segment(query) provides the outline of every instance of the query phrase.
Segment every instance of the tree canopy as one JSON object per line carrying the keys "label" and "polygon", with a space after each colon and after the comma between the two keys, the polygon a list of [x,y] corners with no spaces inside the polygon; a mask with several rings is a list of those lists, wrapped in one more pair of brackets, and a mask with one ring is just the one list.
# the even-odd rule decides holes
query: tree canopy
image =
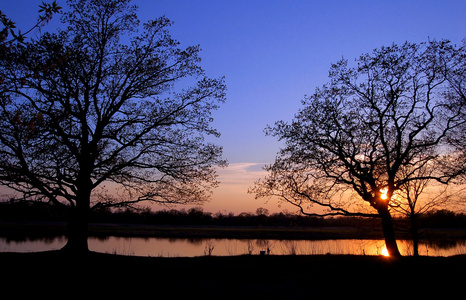
{"label": "tree canopy", "polygon": [[[279,121],[266,129],[267,133],[286,143],[278,155],[274,164],[264,167],[269,172],[266,178],[258,181],[252,191],[258,197],[276,196],[296,206],[304,213],[312,215],[311,207],[316,205],[327,209],[324,215],[348,215],[379,216],[389,221],[394,192],[414,181],[428,179],[447,184],[465,172],[461,149],[451,143],[465,123],[464,113],[466,101],[464,96],[465,78],[464,58],[466,53],[465,45],[456,46],[447,41],[431,41],[426,43],[416,44],[408,43],[379,48],[356,59],[356,66],[351,66],[345,58],[332,65],[329,73],[330,81],[302,101],[303,107],[291,122]],[[387,221],[384,231],[390,231],[391,224]],[[428,166],[431,172],[418,172]]]}
{"label": "tree canopy", "polygon": [[[169,28],[172,22],[164,17],[148,21],[141,26],[136,14],[138,7],[130,5],[130,1],[74,0],[68,2],[70,10],[62,16],[62,23],[68,27],[55,33],[45,33],[39,38],[1,54],[0,69],[3,80],[0,107],[0,183],[19,192],[27,199],[43,200],[77,207],[78,219],[86,220],[86,212],[93,206],[114,206],[129,205],[142,201],[151,201],[159,203],[201,203],[209,198],[210,189],[217,185],[215,166],[225,166],[226,162],[221,156],[222,148],[204,140],[206,136],[218,137],[219,133],[211,125],[211,113],[225,101],[226,88],[223,78],[213,79],[206,77],[200,63],[199,46],[180,48],[178,42],[169,35]],[[109,193],[104,187],[107,183],[118,188],[117,193]]]}

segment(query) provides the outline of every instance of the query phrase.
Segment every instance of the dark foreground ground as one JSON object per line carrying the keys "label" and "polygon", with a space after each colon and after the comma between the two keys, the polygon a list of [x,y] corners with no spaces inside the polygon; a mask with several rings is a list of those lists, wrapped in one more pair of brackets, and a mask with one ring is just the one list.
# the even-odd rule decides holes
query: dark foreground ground
{"label": "dark foreground ground", "polygon": [[417,258],[407,257],[396,260],[383,257],[367,256],[245,256],[225,257],[161,258],[140,257],[93,253],[78,258],[55,251],[38,253],[0,253],[0,291],[2,299],[24,299],[31,297],[38,299],[81,299],[182,299],[186,298],[195,299],[334,299],[352,297],[359,299],[388,299],[394,297],[401,299],[419,299],[426,296],[431,299],[463,298],[465,293],[466,256],[458,256],[443,258],[425,257]]}

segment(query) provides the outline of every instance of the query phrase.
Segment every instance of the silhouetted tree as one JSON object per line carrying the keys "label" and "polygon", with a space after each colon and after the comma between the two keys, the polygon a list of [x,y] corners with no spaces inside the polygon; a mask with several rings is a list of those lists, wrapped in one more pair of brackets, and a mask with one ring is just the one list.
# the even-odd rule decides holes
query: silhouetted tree
{"label": "silhouetted tree", "polygon": [[[347,60],[342,59],[330,68],[330,82],[302,101],[304,106],[290,123],[282,121],[276,122],[274,127],[267,128],[266,132],[286,143],[279,153],[274,164],[264,167],[269,172],[266,178],[258,181],[251,191],[258,197],[275,196],[298,207],[303,214],[315,215],[308,209],[315,205],[328,209],[322,215],[352,215],[380,217],[387,249],[390,255],[399,256],[390,213],[394,192],[406,184],[421,179],[429,179],[446,184],[461,173],[456,149],[448,143],[449,135],[465,123],[463,95],[457,90],[464,91],[465,81],[457,80],[458,87],[454,87],[450,79],[453,74],[464,74],[464,64],[458,64],[459,57],[464,57],[466,50],[464,46],[458,48],[446,41],[428,43],[395,45],[374,50],[371,54],[362,55],[357,61],[357,67],[350,67]],[[432,174],[422,174],[416,171],[428,165],[432,167]],[[413,172],[402,172],[408,165]]]}
{"label": "silhouetted tree", "polygon": [[[69,205],[72,209],[68,241],[64,249],[75,251],[87,251],[87,222],[90,208],[131,205],[143,201],[162,203],[201,203],[210,197],[210,189],[218,184],[213,166],[227,164],[221,157],[221,147],[204,141],[207,135],[218,137],[219,133],[211,127],[211,114],[225,99],[225,87],[223,79],[208,79],[199,64],[199,46],[180,49],[178,42],[171,38],[168,31],[171,22],[164,17],[149,21],[140,28],[135,6],[131,6],[128,0],[72,0],[68,2],[70,9],[61,20],[69,26],[55,34],[47,33],[37,40],[18,46],[16,51],[4,54],[0,62],[1,73],[9,84],[0,101],[0,183],[23,194],[24,199],[50,201],[58,205]],[[116,194],[106,190],[118,188]]]}
{"label": "silhouetted tree", "polygon": [[256,209],[256,215],[259,216],[268,216],[269,214],[269,210],[265,208],[261,207],[260,207]]}
{"label": "silhouetted tree", "polygon": [[[448,141],[451,146],[455,147],[456,152],[452,159],[456,159],[457,163],[452,166],[447,166],[451,168],[450,173],[458,173],[461,175],[457,178],[460,183],[466,183],[466,109],[464,109],[466,102],[466,54],[464,50],[459,52],[451,58],[454,67],[450,72],[446,73],[446,78],[450,84],[450,88],[447,94],[451,99],[453,107],[459,107],[459,117],[464,121],[448,133]],[[466,44],[466,38],[463,41],[463,50]]]}
{"label": "silhouetted tree", "polygon": [[[37,30],[44,26],[52,19],[53,15],[59,13],[62,9],[55,0],[53,3],[46,3],[44,2],[39,6],[37,23],[25,32],[21,32],[21,30],[16,27],[16,23],[0,10],[0,22],[3,27],[0,31],[0,55],[3,59],[8,56],[9,56],[17,50],[17,45],[23,43],[27,37],[27,35],[34,30]],[[6,77],[8,77],[4,69],[0,69],[0,98],[8,97],[6,94],[11,87],[13,82]]]}
{"label": "silhouetted tree", "polygon": [[412,165],[405,165],[400,172],[404,176],[408,176],[412,173],[416,175],[412,176],[420,179],[407,181],[396,188],[398,189],[394,192],[390,206],[397,212],[407,217],[409,221],[409,230],[411,234],[413,243],[413,256],[419,256],[418,245],[419,247],[419,219],[421,215],[440,208],[448,204],[453,204],[451,195],[449,189],[449,185],[444,185],[438,184],[430,177],[435,171],[430,164],[421,166],[417,166],[413,169]]}
{"label": "silhouetted tree", "polygon": [[28,34],[34,30],[39,29],[49,22],[52,18],[54,14],[56,14],[60,12],[62,8],[55,0],[51,3],[42,2],[39,6],[38,14],[38,19],[37,23],[25,32],[21,32],[20,28],[17,31],[16,23],[12,20],[0,10],[0,21],[4,28],[0,32],[0,46],[8,45],[10,47],[1,47],[0,52],[7,52],[14,51],[14,43],[23,43]]}

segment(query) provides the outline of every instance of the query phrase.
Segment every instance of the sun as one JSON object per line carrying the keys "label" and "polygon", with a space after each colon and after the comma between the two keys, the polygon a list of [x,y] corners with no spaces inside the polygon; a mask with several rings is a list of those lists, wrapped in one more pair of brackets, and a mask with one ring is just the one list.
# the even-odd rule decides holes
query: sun
{"label": "sun", "polygon": [[381,195],[382,196],[380,196],[382,200],[385,200],[389,197],[387,197],[388,188],[382,188],[384,189],[380,189]]}
{"label": "sun", "polygon": [[389,255],[388,251],[386,247],[384,247],[381,252],[382,255],[386,257],[389,257]]}

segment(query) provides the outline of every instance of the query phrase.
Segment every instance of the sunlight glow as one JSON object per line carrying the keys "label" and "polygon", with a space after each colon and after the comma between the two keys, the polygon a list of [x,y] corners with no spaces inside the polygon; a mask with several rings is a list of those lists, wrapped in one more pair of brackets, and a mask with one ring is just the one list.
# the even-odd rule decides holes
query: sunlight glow
{"label": "sunlight glow", "polygon": [[380,189],[381,194],[381,198],[382,200],[386,200],[387,198],[387,196],[388,188],[383,188],[385,189]]}
{"label": "sunlight glow", "polygon": [[389,255],[388,251],[386,247],[384,247],[381,252],[382,255],[386,257],[389,257]]}

